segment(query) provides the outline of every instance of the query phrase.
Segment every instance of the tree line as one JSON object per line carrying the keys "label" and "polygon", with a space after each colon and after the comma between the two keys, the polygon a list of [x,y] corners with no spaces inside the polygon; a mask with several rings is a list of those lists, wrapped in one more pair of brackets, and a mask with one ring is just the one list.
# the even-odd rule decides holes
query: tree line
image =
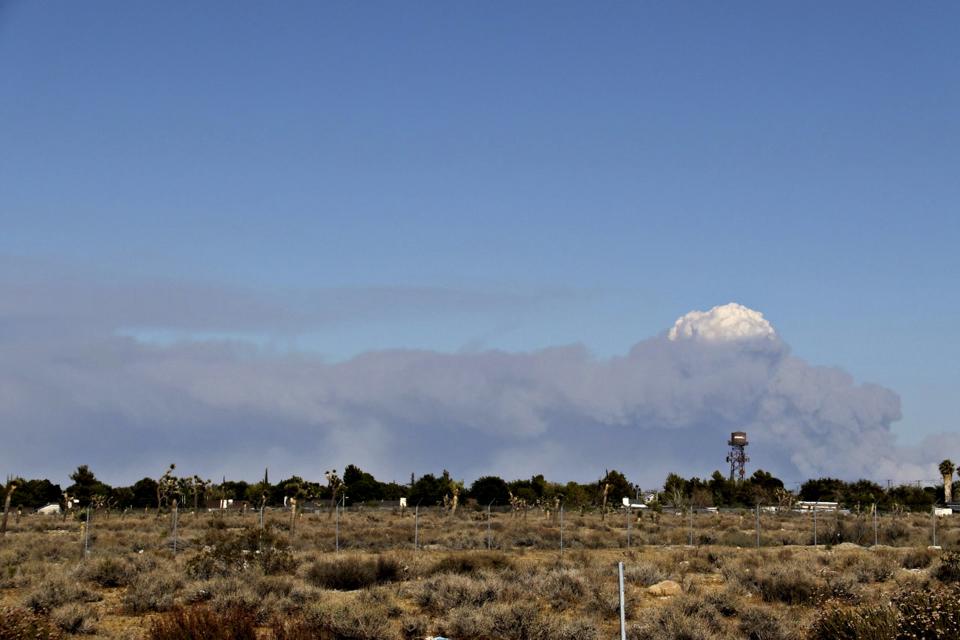
{"label": "tree line", "polygon": [[[12,508],[35,509],[51,504],[113,509],[164,509],[176,502],[182,508],[205,508],[210,500],[229,500],[254,506],[280,507],[294,501],[352,505],[407,499],[408,506],[495,505],[519,509],[564,507],[570,509],[618,506],[622,498],[639,499],[640,489],[620,471],[610,470],[593,483],[549,482],[542,474],[510,481],[491,475],[478,478],[468,486],[452,477],[448,471],[411,478],[409,483],[383,482],[353,464],[346,466],[342,478],[333,470],[325,472],[325,482],[308,481],[296,475],[271,483],[267,473],[260,482],[226,480],[216,483],[194,476],[178,476],[174,464],[157,478],[145,477],[131,485],[113,487],[99,480],[87,465],[81,465],[69,476],[72,483],[64,489],[46,479],[10,479],[3,491]],[[944,485],[938,487],[903,485],[885,488],[869,480],[846,481],[828,477],[807,480],[796,493],[787,489],[781,479],[759,469],[742,482],[731,480],[717,470],[708,478],[684,478],[674,472],[667,475],[662,489],[645,493],[643,499],[655,508],[666,505],[681,507],[750,507],[760,504],[790,508],[798,501],[831,501],[848,508],[866,508],[876,505],[878,509],[920,511],[949,500],[953,489],[952,475],[944,477]]]}

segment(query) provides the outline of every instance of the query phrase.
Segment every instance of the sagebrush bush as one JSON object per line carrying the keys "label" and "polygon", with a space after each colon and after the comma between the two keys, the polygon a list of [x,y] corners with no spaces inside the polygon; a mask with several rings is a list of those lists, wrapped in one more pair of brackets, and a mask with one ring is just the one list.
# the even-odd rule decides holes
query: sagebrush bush
{"label": "sagebrush bush", "polygon": [[110,588],[126,586],[137,572],[130,564],[122,560],[111,557],[107,557],[94,560],[84,564],[80,572],[80,577],[94,582],[102,587]]}
{"label": "sagebrush bush", "polygon": [[183,582],[179,575],[173,570],[157,570],[152,572],[138,575],[127,588],[122,598],[122,604],[129,613],[140,613],[168,611],[175,606],[177,596],[183,586]]}
{"label": "sagebrush bush", "polygon": [[901,560],[901,566],[906,569],[923,569],[930,566],[934,557],[934,553],[926,549],[913,549],[904,554]]}
{"label": "sagebrush bush", "polygon": [[876,607],[831,608],[822,613],[814,622],[808,636],[810,640],[894,640],[897,636],[897,612],[889,606],[878,606]]}
{"label": "sagebrush bush", "polygon": [[960,582],[960,554],[953,552],[948,552],[942,556],[941,561],[932,572],[933,577],[945,583],[956,583]]}
{"label": "sagebrush bush", "polygon": [[60,629],[65,632],[71,634],[92,634],[96,632],[96,623],[98,616],[96,612],[88,606],[76,604],[66,604],[51,611],[50,616],[51,621]]}
{"label": "sagebrush bush", "polygon": [[549,570],[545,575],[539,576],[534,585],[537,591],[548,603],[553,610],[562,611],[574,607],[583,600],[589,592],[589,584],[579,569],[556,568]]}
{"label": "sagebrush bush", "polygon": [[304,611],[303,616],[290,621],[286,627],[287,637],[304,638],[329,638],[339,640],[393,640],[396,636],[387,613],[383,608],[375,606],[353,607],[347,604],[322,602]]}
{"label": "sagebrush bush", "polygon": [[27,609],[13,608],[0,608],[0,639],[7,640],[59,640],[62,636],[61,632],[53,627],[48,619],[42,617]]}
{"label": "sagebrush bush", "polygon": [[256,568],[269,575],[288,573],[294,571],[295,563],[287,540],[278,534],[275,527],[269,525],[263,529],[256,527],[248,527],[238,530],[211,528],[205,531],[202,548],[188,559],[186,566],[187,575],[195,579],[208,579],[218,576],[226,576]]}
{"label": "sagebrush bush", "polygon": [[149,640],[257,640],[256,627],[256,619],[250,611],[243,609],[236,609],[220,612],[216,612],[203,606],[188,608],[177,608],[153,620],[146,637]]}
{"label": "sagebrush bush", "polygon": [[454,573],[458,574],[475,573],[484,570],[499,570],[510,568],[514,565],[505,554],[498,552],[481,552],[460,553],[450,554],[443,557],[435,563],[429,573],[433,574],[444,573]]}
{"label": "sagebrush bush", "polygon": [[365,588],[381,583],[396,581],[400,575],[400,566],[396,560],[380,556],[375,560],[365,560],[355,557],[347,557],[329,561],[319,561],[312,564],[306,574],[306,579],[316,586],[331,589],[347,591]]}
{"label": "sagebrush bush", "polygon": [[744,638],[748,640],[790,640],[796,636],[794,632],[781,613],[768,607],[746,606],[740,613],[738,617],[738,629]]}
{"label": "sagebrush bush", "polygon": [[819,596],[818,583],[815,577],[799,567],[793,566],[779,566],[768,569],[758,569],[740,576],[741,582],[747,587],[756,591],[766,602],[780,602],[791,605],[802,605],[811,603]]}
{"label": "sagebrush bush", "polygon": [[426,613],[441,614],[461,606],[477,607],[495,600],[502,591],[502,581],[488,577],[483,578],[457,574],[440,574],[424,580],[415,587],[413,595],[414,600]]}
{"label": "sagebrush bush", "polygon": [[894,597],[893,602],[898,611],[897,620],[898,638],[921,639],[960,638],[960,587],[953,585],[949,587],[929,590],[912,590],[901,592]]}
{"label": "sagebrush bush", "polygon": [[99,595],[62,576],[56,576],[43,580],[28,592],[23,601],[24,606],[37,613],[47,613],[57,607],[67,604],[81,602],[95,602],[101,599]]}

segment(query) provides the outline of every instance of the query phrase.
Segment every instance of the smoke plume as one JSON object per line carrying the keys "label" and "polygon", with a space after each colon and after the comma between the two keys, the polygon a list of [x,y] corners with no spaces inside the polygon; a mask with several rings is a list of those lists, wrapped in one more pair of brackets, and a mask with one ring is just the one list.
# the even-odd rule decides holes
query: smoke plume
{"label": "smoke plume", "polygon": [[[0,424],[4,424],[0,463],[5,472],[62,479],[78,464],[89,464],[106,481],[129,482],[145,475],[157,475],[171,461],[190,474],[255,478],[269,465],[272,478],[295,473],[318,479],[324,469],[354,462],[386,479],[404,480],[411,474],[449,469],[459,478],[494,473],[517,478],[541,472],[557,480],[593,480],[607,468],[617,468],[648,487],[659,483],[668,471],[705,475],[723,466],[726,436],[734,429],[749,432],[751,467],[763,467],[791,482],[816,475],[903,479],[928,477],[944,437],[928,450],[897,448],[890,426],[901,417],[898,394],[877,385],[858,383],[841,370],[813,366],[794,355],[759,312],[734,304],[688,313],[662,334],[642,340],[623,356],[599,360],[581,346],[565,346],[524,353],[493,351],[461,353],[403,350],[371,351],[341,363],[329,363],[306,353],[275,353],[237,342],[189,341],[171,345],[149,344],[118,334],[119,323],[148,322],[126,306],[119,321],[98,316],[97,308],[83,308],[83,324],[62,321],[77,315],[58,307],[57,290],[17,298],[24,290],[6,288],[0,312]],[[213,298],[257,311],[258,322],[266,323],[276,302],[223,291]],[[187,290],[173,297],[192,300],[191,314],[214,326],[221,318],[204,312],[204,296]],[[311,324],[310,315],[287,309],[280,317],[289,325]],[[73,288],[66,295],[73,305],[84,296]],[[154,299],[148,308],[164,306]]]}

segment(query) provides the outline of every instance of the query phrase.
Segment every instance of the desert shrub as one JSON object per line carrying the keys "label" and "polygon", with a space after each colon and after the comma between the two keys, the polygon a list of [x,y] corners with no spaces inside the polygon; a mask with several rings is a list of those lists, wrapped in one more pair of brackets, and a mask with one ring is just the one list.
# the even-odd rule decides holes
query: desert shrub
{"label": "desert shrub", "polygon": [[36,613],[49,612],[55,608],[67,604],[81,602],[94,602],[100,600],[99,595],[80,586],[73,581],[68,580],[63,577],[54,577],[43,580],[27,593],[23,602],[24,606]]}
{"label": "desert shrub", "polygon": [[427,637],[427,633],[428,623],[427,619],[421,616],[409,616],[401,623],[401,634],[404,640],[420,640]]}
{"label": "desert shrub", "polygon": [[174,607],[177,594],[183,586],[182,579],[175,573],[161,570],[138,575],[127,588],[122,598],[123,607],[130,613],[139,613],[168,611]]}
{"label": "desert shrub", "polygon": [[668,575],[655,564],[650,562],[640,562],[636,563],[631,563],[625,566],[624,575],[625,581],[630,584],[642,586],[650,586],[667,579]]}
{"label": "desert shrub", "polygon": [[209,579],[213,577],[229,575],[256,567],[266,574],[277,574],[288,573],[294,570],[295,562],[286,540],[278,534],[274,526],[268,526],[263,529],[248,527],[240,530],[210,529],[205,532],[201,549],[188,559],[186,566],[187,575],[194,579]]}
{"label": "desert shrub", "polygon": [[256,640],[256,621],[252,613],[242,608],[218,613],[206,607],[193,607],[191,608],[177,608],[169,613],[159,617],[152,622],[147,635],[147,640]]}
{"label": "desert shrub", "polygon": [[482,570],[499,570],[512,567],[514,565],[506,555],[496,552],[473,552],[471,553],[459,553],[447,555],[435,563],[430,571],[431,574],[446,573],[466,574],[478,572]]}
{"label": "desert shrub", "polygon": [[671,603],[643,618],[640,622],[630,625],[627,630],[628,640],[725,640],[725,635],[717,632],[717,622],[701,615],[692,615],[684,611],[682,607],[675,606]]}
{"label": "desert shrub", "polygon": [[127,563],[112,557],[107,557],[95,560],[84,565],[79,573],[81,578],[92,581],[102,587],[109,588],[127,586],[135,573],[135,569]]}
{"label": "desert shrub", "polygon": [[443,618],[436,623],[437,631],[442,637],[455,638],[470,638],[478,640],[490,639],[492,622],[487,614],[487,610],[481,607],[461,606],[449,610]]}
{"label": "desert shrub", "polygon": [[436,614],[440,614],[455,608],[463,606],[479,607],[485,603],[495,601],[500,593],[501,582],[491,578],[476,578],[469,576],[454,574],[441,574],[427,579],[418,584],[413,594],[413,598],[416,604],[426,611]]}
{"label": "desert shrub", "polygon": [[259,595],[251,584],[237,577],[215,579],[207,583],[210,593],[208,608],[218,613],[226,613],[231,611],[242,610],[256,613],[255,617],[258,622],[266,622],[270,617],[265,608],[275,603],[276,596],[271,594]]}
{"label": "desert shrub", "polygon": [[740,576],[740,580],[746,587],[755,591],[767,602],[780,602],[792,605],[799,605],[808,604],[814,601],[818,595],[818,584],[813,576],[798,567],[785,566],[768,569],[758,569],[749,573],[745,573]]}
{"label": "desert shrub", "polygon": [[505,640],[539,640],[549,633],[547,623],[534,605],[525,603],[518,604],[499,604],[488,607],[490,618],[490,630],[493,638],[501,638]]}
{"label": "desert shrub", "polygon": [[768,608],[756,606],[749,606],[742,611],[739,616],[738,628],[743,637],[749,640],[787,640],[794,637],[781,614]]}
{"label": "desert shrub", "polygon": [[894,597],[893,602],[898,611],[897,620],[898,638],[960,638],[960,587],[953,585],[949,587],[926,591],[920,590],[910,590],[899,593]]}
{"label": "desert shrub", "polygon": [[50,624],[49,620],[26,609],[8,608],[0,608],[0,639],[7,640],[21,639],[40,640],[57,640],[63,635]]}
{"label": "desert shrub", "polygon": [[705,596],[705,601],[715,608],[718,613],[724,617],[731,617],[736,615],[740,608],[740,596],[733,589],[724,589],[724,590],[711,593]]}
{"label": "desert shrub", "polygon": [[597,628],[591,621],[577,620],[568,620],[546,616],[534,605],[526,603],[515,603],[511,604],[489,604],[478,608],[468,606],[451,609],[440,624],[440,630],[444,635],[455,638],[468,638],[472,640],[594,640],[597,636]]}
{"label": "desert shrub", "polygon": [[580,602],[589,591],[589,586],[579,570],[571,569],[551,569],[538,580],[538,591],[547,601],[553,610],[562,611]]}
{"label": "desert shrub", "polygon": [[297,635],[293,637],[312,638],[331,638],[331,640],[390,640],[396,637],[387,614],[382,608],[374,606],[354,607],[344,603],[322,603],[306,610],[302,618],[288,625],[288,632],[294,634],[308,633],[313,635]]}
{"label": "desert shrub", "polygon": [[923,569],[929,567],[935,555],[930,550],[924,549],[914,549],[907,552],[903,557],[901,561],[901,566],[906,569]]}
{"label": "desert shrub", "polygon": [[96,628],[95,623],[98,618],[97,613],[88,606],[73,604],[67,604],[53,610],[50,614],[51,621],[60,629],[70,634],[92,634],[96,632]]}
{"label": "desert shrub", "polygon": [[295,585],[294,581],[290,577],[284,576],[263,576],[253,582],[253,589],[259,597],[265,597],[269,595],[277,595],[285,597],[289,596],[294,589]]}
{"label": "desert shrub", "polygon": [[342,558],[331,561],[319,561],[312,564],[306,574],[307,580],[317,586],[329,589],[344,590],[354,590],[368,587],[379,583],[395,581],[400,577],[400,564],[395,560],[381,556],[374,561],[352,557]]}
{"label": "desert shrub", "polygon": [[960,554],[953,552],[947,552],[941,559],[941,561],[932,572],[933,577],[945,583],[955,583],[960,582]]}
{"label": "desert shrub", "polygon": [[814,622],[808,636],[810,640],[857,640],[867,638],[874,640],[892,640],[897,637],[897,619],[895,610],[885,606],[876,607],[831,608],[822,613]]}

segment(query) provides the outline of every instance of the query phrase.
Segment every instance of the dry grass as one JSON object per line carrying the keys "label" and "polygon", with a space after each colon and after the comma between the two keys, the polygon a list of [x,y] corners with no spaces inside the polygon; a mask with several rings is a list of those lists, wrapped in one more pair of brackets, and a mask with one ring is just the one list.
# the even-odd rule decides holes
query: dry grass
{"label": "dry grass", "polygon": [[[906,516],[882,522],[878,539],[899,545],[867,548],[848,543],[813,548],[809,517],[764,515],[760,549],[755,549],[752,513],[696,516],[692,547],[687,519],[669,513],[632,522],[629,548],[622,514],[602,521],[594,514],[568,515],[564,529],[565,554],[559,555],[559,522],[532,511],[524,518],[494,513],[489,551],[486,523],[466,511],[457,518],[421,511],[418,551],[413,548],[413,519],[407,514],[371,511],[349,513],[340,522],[341,553],[334,553],[334,522],[321,513],[302,517],[291,534],[288,514],[268,514],[268,527],[261,532],[253,516],[213,514],[181,517],[175,556],[167,518],[139,515],[95,519],[89,555],[83,559],[77,521],[27,517],[0,542],[0,606],[6,606],[0,638],[70,635],[104,638],[248,638],[291,640],[311,638],[412,639],[441,634],[454,639],[565,640],[615,637],[618,632],[617,561],[625,562],[626,616],[630,638],[763,638],[882,637],[898,625],[950,629],[960,567],[956,553],[960,523],[942,520],[937,531],[946,551],[928,550],[929,516]],[[829,516],[818,521],[818,542],[863,537],[863,518]],[[668,579],[682,585],[682,594],[663,598],[648,595],[647,587]],[[229,630],[229,635],[208,635],[210,625]]]}

